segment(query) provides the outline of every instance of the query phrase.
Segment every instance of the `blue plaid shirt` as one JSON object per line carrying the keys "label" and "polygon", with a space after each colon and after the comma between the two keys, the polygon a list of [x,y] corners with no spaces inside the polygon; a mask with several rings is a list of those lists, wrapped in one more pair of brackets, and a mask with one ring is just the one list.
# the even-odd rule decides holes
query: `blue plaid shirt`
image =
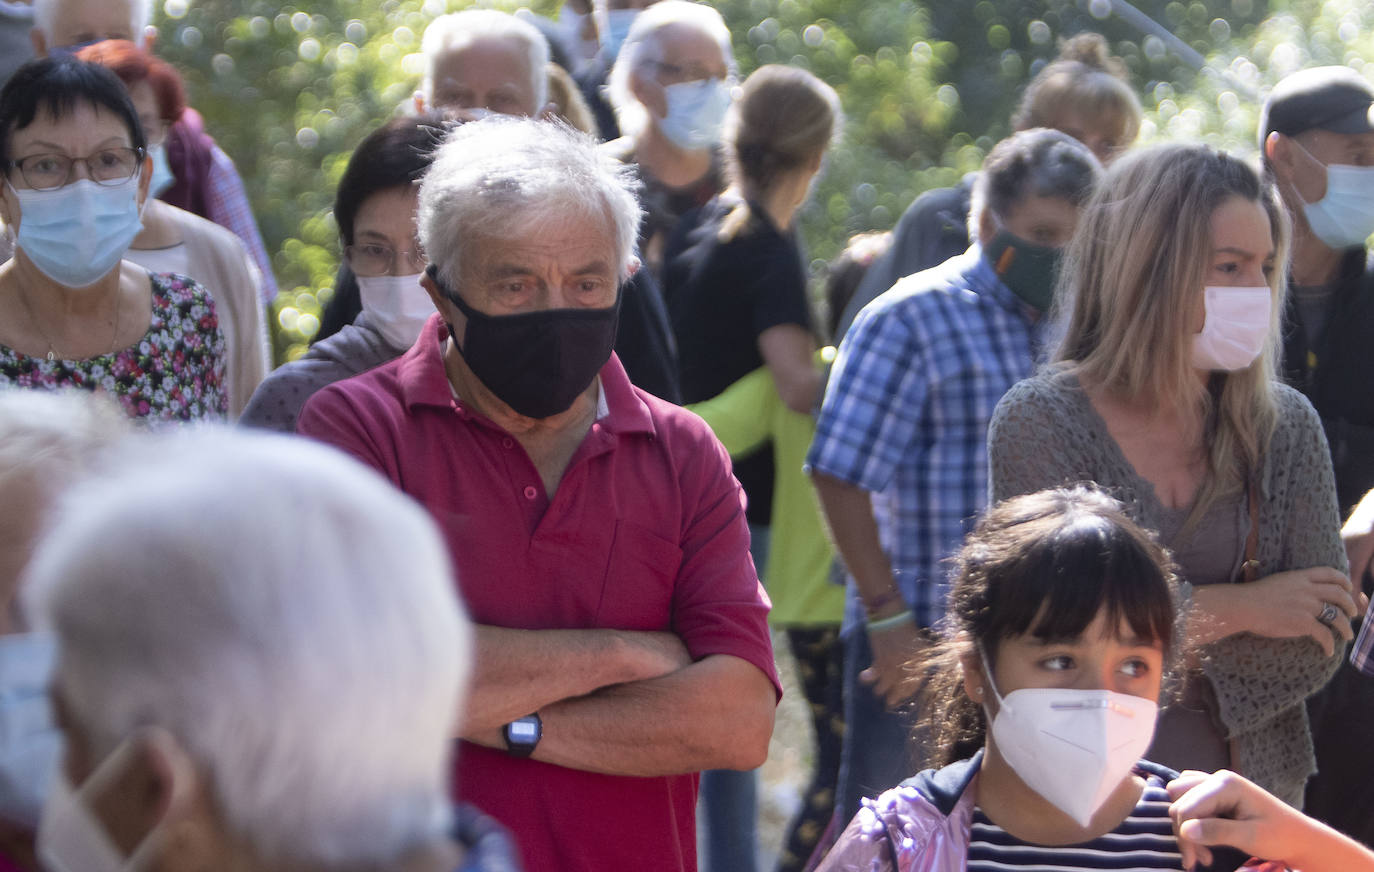
{"label": "blue plaid shirt", "polygon": [[1374,628],[1374,610],[1371,610],[1371,614],[1365,617],[1360,633],[1356,640],[1349,660],[1355,668],[1367,675],[1374,676]]}
{"label": "blue plaid shirt", "polygon": [[1025,305],[1002,283],[976,245],[942,265],[903,279],[861,311],[843,340],[827,388],[806,466],[869,491],[881,543],[893,567],[896,584],[922,626],[932,626],[943,615],[948,584],[942,562],[958,545],[976,517],[986,506],[988,489],[987,428],[998,401],[1013,384],[1030,375],[1041,332]]}

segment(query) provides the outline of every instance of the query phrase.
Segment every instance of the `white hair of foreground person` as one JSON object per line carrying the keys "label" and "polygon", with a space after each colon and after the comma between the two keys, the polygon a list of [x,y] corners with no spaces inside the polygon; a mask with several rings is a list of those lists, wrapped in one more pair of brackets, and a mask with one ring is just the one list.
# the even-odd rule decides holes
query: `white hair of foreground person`
{"label": "white hair of foreground person", "polygon": [[[53,47],[52,41],[57,19],[58,9],[65,0],[33,0],[34,26],[47,37],[49,49]],[[130,39],[141,47],[145,45],[145,31],[151,20],[153,0],[123,0],[128,3],[130,11]],[[102,0],[103,3],[111,0]]]}
{"label": "white hair of foreground person", "polygon": [[672,26],[682,26],[694,29],[713,39],[718,45],[727,71],[733,76],[737,71],[730,32],[720,13],[710,6],[688,0],[661,0],[643,11],[636,17],[608,77],[606,94],[616,114],[618,124],[623,134],[633,136],[642,132],[649,122],[649,114],[633,93],[630,82],[632,76],[654,78],[653,65],[662,60],[663,51],[659,40],[664,30]]}
{"label": "white hair of foreground person", "polygon": [[11,389],[0,391],[0,482],[19,475],[57,484],[78,476],[98,463],[100,453],[118,440],[129,428],[129,419],[112,401],[81,391],[50,391]]}
{"label": "white hair of foreground person", "polygon": [[428,514],[375,473],[335,450],[300,438],[203,428],[144,440],[120,457],[118,472],[83,483],[64,500],[58,523],[35,555],[28,580],[33,611],[57,633],[60,661],[54,685],[97,761],[142,726],[164,727],[183,745],[204,775],[223,826],[269,865],[382,865],[446,836],[451,819],[448,791],[451,747],[471,658],[471,631],[456,597],[446,549]]}
{"label": "white hair of foreground person", "polygon": [[[0,507],[0,605],[11,608],[10,594],[28,559],[38,536],[45,527],[55,498],[76,480],[98,468],[106,453],[131,429],[129,419],[113,401],[78,390],[52,392],[36,390],[13,389],[0,391],[0,492],[5,498]],[[23,616],[13,611],[5,617],[19,621],[15,628],[22,629],[27,623]]]}
{"label": "white hair of foreground person", "polygon": [[545,69],[550,59],[550,50],[545,36],[532,24],[513,15],[491,9],[470,9],[439,16],[427,26],[422,37],[421,50],[424,60],[424,75],[421,88],[427,102],[432,101],[436,69],[443,56],[460,51],[478,42],[486,40],[507,40],[517,44],[527,59],[536,113],[547,103],[548,85]]}
{"label": "white hair of foreground person", "polygon": [[618,275],[623,279],[630,277],[641,213],[635,192],[638,183],[631,169],[601,152],[595,139],[557,120],[539,121],[494,115],[456,128],[440,146],[420,186],[418,216],[420,243],[450,290],[459,286],[462,260],[471,244],[500,245],[503,238],[566,224],[603,225],[612,233]]}

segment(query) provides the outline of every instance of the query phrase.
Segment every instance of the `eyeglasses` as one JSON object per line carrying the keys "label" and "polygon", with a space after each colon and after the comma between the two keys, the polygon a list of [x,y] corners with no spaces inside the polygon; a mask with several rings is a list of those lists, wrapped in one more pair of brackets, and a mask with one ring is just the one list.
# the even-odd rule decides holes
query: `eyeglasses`
{"label": "eyeglasses", "polygon": [[711,70],[697,64],[680,65],[656,61],[650,62],[660,84],[667,85],[712,79],[718,79],[724,81],[726,85],[732,87],[735,83],[734,77],[729,74]]}
{"label": "eyeglasses", "polygon": [[65,186],[72,181],[75,167],[79,163],[86,167],[88,177],[98,184],[110,186],[121,184],[134,176],[142,165],[145,150],[126,147],[114,147],[104,149],[90,156],[76,158],[60,154],[37,154],[18,159],[14,164],[25,182],[30,188],[38,190],[51,190]]}
{"label": "eyeglasses", "polygon": [[398,251],[387,245],[375,243],[366,243],[346,246],[344,250],[345,258],[351,268],[356,275],[364,277],[373,277],[391,274],[399,256],[404,256],[403,264],[411,268],[410,273],[422,272],[428,261],[423,251],[418,248],[404,251]]}

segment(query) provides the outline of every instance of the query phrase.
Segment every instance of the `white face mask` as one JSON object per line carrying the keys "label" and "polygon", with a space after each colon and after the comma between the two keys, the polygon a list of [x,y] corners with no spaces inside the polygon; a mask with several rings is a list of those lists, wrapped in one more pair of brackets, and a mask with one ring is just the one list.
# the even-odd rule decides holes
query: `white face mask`
{"label": "white face mask", "polygon": [[1158,708],[1153,700],[1107,690],[1024,688],[1000,697],[985,664],[989,686],[1000,707],[992,721],[991,734],[1000,755],[1027,786],[1085,828],[1095,813],[1118,787],[1151,744]]}
{"label": "white face mask", "polygon": [[163,825],[160,821],[144,838],[129,857],[125,858],[89,807],[87,799],[115,777],[128,758],[132,745],[127,740],[105,759],[78,789],[73,790],[65,773],[59,770],[45,803],[37,837],[37,851],[44,868],[50,872],[131,872],[149,867],[162,842]]}
{"label": "white face mask", "polygon": [[731,101],[730,89],[722,79],[713,78],[664,86],[668,114],[658,122],[659,130],[675,145],[684,150],[698,151],[713,147],[719,143],[724,120]]}
{"label": "white face mask", "polygon": [[55,640],[48,633],[23,633],[0,636],[0,818],[32,830],[37,826],[43,802],[54,776],[61,751],[61,734],[53,720],[47,689],[56,657]]}
{"label": "white face mask", "polygon": [[[1325,165],[1327,185],[1325,195],[1317,203],[1303,203],[1303,212],[1309,226],[1317,237],[1330,248],[1339,249],[1363,245],[1374,230],[1374,168],[1346,165]],[[1314,161],[1321,162],[1296,140],[1296,144]]]}
{"label": "white face mask", "polygon": [[1192,362],[1194,368],[1211,371],[1238,371],[1251,365],[1261,354],[1269,335],[1272,304],[1272,291],[1268,286],[1246,287],[1209,286],[1204,289],[1205,320],[1202,331],[1193,337]]}
{"label": "white face mask", "polygon": [[362,308],[367,315],[367,324],[379,332],[393,348],[408,349],[417,339],[426,321],[435,311],[432,301],[419,283],[422,274],[395,276],[355,277],[359,285]]}

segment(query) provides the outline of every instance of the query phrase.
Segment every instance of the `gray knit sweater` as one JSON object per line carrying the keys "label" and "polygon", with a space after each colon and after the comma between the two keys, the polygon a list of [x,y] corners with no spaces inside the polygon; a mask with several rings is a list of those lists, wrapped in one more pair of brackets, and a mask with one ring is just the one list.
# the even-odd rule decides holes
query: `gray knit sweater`
{"label": "gray knit sweater", "polygon": [[[1308,637],[1279,639],[1241,632],[1204,646],[1201,663],[1218,699],[1218,715],[1233,745],[1235,764],[1240,772],[1291,804],[1300,807],[1306,779],[1315,771],[1315,759],[1303,701],[1327,683],[1342,659],[1343,644],[1336,638],[1336,655],[1327,658],[1315,641]],[[1151,484],[1134,471],[1074,376],[1044,373],[1015,385],[999,403],[989,429],[990,487],[993,501],[1077,481],[1095,481],[1127,505],[1132,518],[1147,528],[1159,530],[1164,510]],[[1259,545],[1260,577],[1287,570],[1326,566],[1349,571],[1339,532],[1340,520],[1328,450],[1319,419],[1309,402],[1299,392],[1281,385],[1277,389],[1278,421],[1265,456],[1260,482]]]}

